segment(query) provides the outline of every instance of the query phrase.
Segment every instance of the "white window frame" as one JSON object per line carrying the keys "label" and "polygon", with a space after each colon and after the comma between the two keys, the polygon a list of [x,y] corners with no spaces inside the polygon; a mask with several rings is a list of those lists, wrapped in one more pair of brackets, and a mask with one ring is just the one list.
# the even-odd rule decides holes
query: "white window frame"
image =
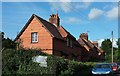
{"label": "white window frame", "polygon": [[38,33],[36,32],[32,32],[31,35],[31,42],[33,43],[38,42]]}

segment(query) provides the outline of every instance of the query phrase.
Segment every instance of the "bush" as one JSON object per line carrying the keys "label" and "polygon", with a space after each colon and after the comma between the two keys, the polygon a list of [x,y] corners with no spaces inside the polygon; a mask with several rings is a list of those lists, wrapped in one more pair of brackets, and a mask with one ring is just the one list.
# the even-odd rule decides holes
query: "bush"
{"label": "bush", "polygon": [[2,57],[2,71],[3,69],[2,73],[5,74],[15,74],[18,69],[19,65],[19,62],[17,62],[18,58],[17,60],[15,53],[16,51],[12,49],[6,49],[8,50],[3,50]]}
{"label": "bush", "polygon": [[69,75],[70,76],[90,76],[91,74],[91,68],[94,68],[92,67],[96,64],[95,63],[87,62],[86,63],[74,61],[68,61],[68,63],[67,68],[69,69],[65,69],[67,70],[61,72],[61,76]]}
{"label": "bush", "polygon": [[[95,63],[91,62],[92,63],[88,62],[83,62],[85,63],[81,62],[74,61],[63,59],[63,58],[50,55],[45,54],[37,50],[17,50],[17,51],[13,49],[5,49],[7,50],[3,50],[3,60],[2,58],[3,62],[3,67],[2,74],[8,76],[8,74],[17,76],[21,75],[25,75],[25,76],[30,74],[30,75],[34,74],[32,75],[48,75],[48,74],[52,76],[67,76],[65,75],[72,76],[90,76],[91,72],[91,68],[93,67]],[[40,55],[47,56],[47,67],[41,67],[39,64],[41,63],[36,63],[32,61],[32,57]]]}

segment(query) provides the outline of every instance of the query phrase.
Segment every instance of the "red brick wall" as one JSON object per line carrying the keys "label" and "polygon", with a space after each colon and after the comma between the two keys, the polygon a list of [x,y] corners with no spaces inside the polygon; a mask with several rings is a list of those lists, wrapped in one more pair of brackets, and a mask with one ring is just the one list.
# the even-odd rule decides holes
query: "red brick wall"
{"label": "red brick wall", "polygon": [[[22,44],[23,48],[30,49],[28,48],[37,49],[44,49],[43,52],[45,52],[49,54],[52,54],[52,50],[53,46],[52,42],[52,38],[48,31],[44,28],[40,22],[35,18],[33,18],[33,19],[26,29],[22,34],[20,37],[21,41],[22,39]],[[33,32],[38,32],[38,42],[36,43],[31,43],[31,33]]]}
{"label": "red brick wall", "polygon": [[54,45],[53,46],[53,54],[57,56],[61,56],[61,51],[66,53],[68,56],[65,58],[71,59],[75,58],[72,56],[75,55],[77,57],[75,59],[80,61],[81,59],[81,52],[82,48],[80,47],[74,47],[76,46],[71,47],[67,47],[67,45],[66,41],[64,41],[57,39],[54,38],[53,41]]}

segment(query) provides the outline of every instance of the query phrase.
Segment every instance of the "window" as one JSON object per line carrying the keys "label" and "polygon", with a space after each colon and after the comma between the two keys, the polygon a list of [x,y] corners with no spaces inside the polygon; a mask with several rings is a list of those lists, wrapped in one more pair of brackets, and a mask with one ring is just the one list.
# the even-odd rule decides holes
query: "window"
{"label": "window", "polygon": [[67,36],[67,46],[69,46],[69,45],[70,41],[69,43],[69,38]]}
{"label": "window", "polygon": [[73,43],[71,39],[70,42],[70,47],[73,47]]}
{"label": "window", "polygon": [[32,43],[37,42],[38,42],[38,33],[37,32],[33,32],[32,31],[31,36]]}
{"label": "window", "polygon": [[69,47],[73,47],[73,43],[71,39],[67,37],[67,41],[66,39],[67,43],[68,48]]}

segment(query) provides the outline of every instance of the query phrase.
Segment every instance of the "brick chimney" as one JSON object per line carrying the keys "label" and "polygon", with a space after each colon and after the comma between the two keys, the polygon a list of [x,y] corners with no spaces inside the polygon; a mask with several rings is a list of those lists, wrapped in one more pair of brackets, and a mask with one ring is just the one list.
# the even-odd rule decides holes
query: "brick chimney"
{"label": "brick chimney", "polygon": [[79,38],[80,36],[80,38],[88,40],[88,34],[86,33],[81,33],[83,34],[80,34]]}
{"label": "brick chimney", "polygon": [[98,46],[98,42],[97,41],[93,41],[93,44],[97,46]]}
{"label": "brick chimney", "polygon": [[56,26],[57,28],[60,24],[60,19],[58,15],[58,14],[59,13],[50,15],[49,22]]}

